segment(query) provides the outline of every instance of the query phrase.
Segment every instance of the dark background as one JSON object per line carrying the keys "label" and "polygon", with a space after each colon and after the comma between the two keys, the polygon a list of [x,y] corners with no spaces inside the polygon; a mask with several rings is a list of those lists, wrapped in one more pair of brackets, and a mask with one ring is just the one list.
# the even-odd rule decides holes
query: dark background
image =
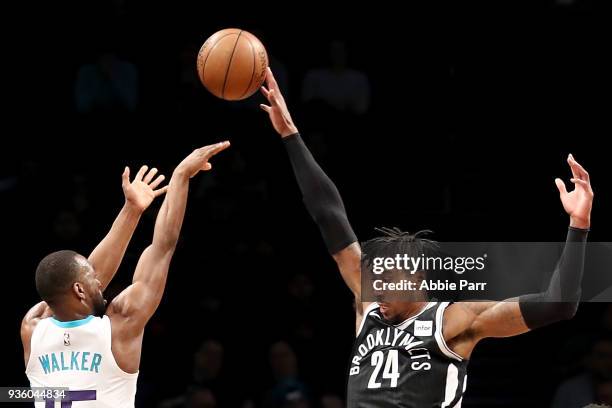
{"label": "dark background", "polygon": [[[40,258],[52,251],[69,247],[86,255],[106,233],[123,202],[120,185],[123,166],[155,165],[167,175],[191,149],[223,139],[231,139],[232,149],[214,160],[214,171],[193,180],[188,212],[162,304],[146,330],[137,397],[138,406],[151,407],[189,391],[210,401],[209,389],[220,406],[332,407],[330,395],[344,399],[345,374],[354,332],[353,302],[302,203],[286,155],[265,114],[257,110],[259,94],[243,104],[217,100],[195,81],[195,56],[200,45],[213,31],[236,26],[256,33],[265,44],[295,120],[312,152],[340,189],[352,223],[360,239],[372,238],[375,226],[397,226],[407,230],[433,229],[435,239],[453,241],[563,241],[568,220],[559,202],[554,177],[570,178],[565,159],[570,152],[589,170],[596,195],[590,240],[610,241],[609,147],[610,77],[609,6],[591,0],[559,1],[404,4],[283,3],[216,4],[200,1],[154,2],[137,0],[36,5],[23,3],[6,48],[5,98],[7,118],[0,175],[5,238],[3,299],[4,385],[26,385],[18,333],[21,317],[37,300],[33,273]],[[515,338],[483,341],[472,357],[464,407],[545,406],[560,382],[589,368],[591,341],[611,326],[606,304],[582,304],[576,319]],[[321,100],[303,101],[302,81],[311,69],[330,66],[330,42],[341,41],[348,51],[348,66],[365,74],[370,86],[369,107],[365,113],[338,110]],[[111,53],[138,72],[137,101],[130,110],[118,102],[80,113],[75,98],[80,69]],[[122,267],[106,296],[110,298],[128,284],[140,251],[150,242],[158,201],[143,218]],[[193,378],[194,354],[206,340],[201,370],[213,372],[205,380]],[[284,367],[291,372],[296,359],[299,381],[284,383],[277,378]],[[292,392],[302,401],[284,405],[273,400]],[[218,359],[224,349],[220,371],[207,366],[207,357]],[[612,377],[600,373],[596,383],[609,388]]]}

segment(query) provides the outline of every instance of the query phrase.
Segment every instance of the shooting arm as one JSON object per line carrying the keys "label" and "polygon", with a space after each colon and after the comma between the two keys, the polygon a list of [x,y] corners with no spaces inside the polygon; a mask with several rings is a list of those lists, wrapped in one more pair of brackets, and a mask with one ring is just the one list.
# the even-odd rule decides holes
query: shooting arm
{"label": "shooting arm", "polygon": [[116,301],[121,315],[130,317],[139,327],[143,327],[153,314],[159,305],[164,291],[171,259],[177,244],[184,217],[186,207],[189,183],[189,175],[177,169],[170,180],[165,199],[160,209],[156,220],[152,244],[145,249],[138,262],[134,275],[132,285],[119,295]]}

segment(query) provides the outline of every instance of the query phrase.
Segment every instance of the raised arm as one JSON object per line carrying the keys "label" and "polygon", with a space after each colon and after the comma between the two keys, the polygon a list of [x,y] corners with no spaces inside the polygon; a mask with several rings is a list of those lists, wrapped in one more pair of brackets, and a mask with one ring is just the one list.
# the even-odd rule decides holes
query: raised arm
{"label": "raised arm", "polygon": [[125,198],[124,205],[108,233],[92,252],[88,258],[104,291],[116,273],[124,256],[125,252],[142,214],[147,209],[154,199],[165,192],[167,187],[156,189],[164,180],[163,174],[154,179],[158,169],[153,168],[147,173],[148,167],[143,165],[131,183],[129,168],[126,167],[122,176],[122,186]]}
{"label": "raised arm", "polygon": [[171,259],[177,244],[185,213],[190,178],[196,175],[200,170],[211,170],[210,158],[219,152],[229,147],[229,142],[223,142],[195,150],[177,166],[169,182],[167,193],[156,220],[152,244],[145,249],[137,264],[132,284],[116,297],[110,304],[107,312],[113,325],[113,345],[119,349],[115,356],[123,369],[133,370],[137,369],[140,353],[140,341],[146,324],[159,305],[165,286]]}
{"label": "raised arm", "polygon": [[590,227],[590,218],[593,196],[589,175],[571,154],[567,159],[573,175],[571,181],[575,186],[574,191],[568,192],[562,179],[555,179],[563,206],[570,217],[570,224],[565,247],[546,290],[540,293],[530,294],[500,302],[464,302],[453,304],[445,316],[445,338],[450,339],[457,337],[458,351],[468,355],[478,340],[487,337],[505,337],[517,335],[558,321],[572,318],[575,314],[580,300],[585,251],[588,231]]}
{"label": "raised arm", "polygon": [[271,105],[261,105],[262,109],[268,113],[275,129],[283,139],[297,182],[302,193],[304,203],[309,213],[317,224],[329,252],[337,263],[344,280],[359,301],[361,294],[361,283],[360,266],[361,254],[357,238],[350,225],[342,199],[335,185],[324,172],[318,164],[302,140],[294,123],[281,93],[269,67],[266,77],[267,88],[262,86],[262,92]]}

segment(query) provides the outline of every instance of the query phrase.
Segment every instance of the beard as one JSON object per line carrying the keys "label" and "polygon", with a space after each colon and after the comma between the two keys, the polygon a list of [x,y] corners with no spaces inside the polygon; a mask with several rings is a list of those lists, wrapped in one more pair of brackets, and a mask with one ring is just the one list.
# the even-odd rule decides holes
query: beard
{"label": "beard", "polygon": [[93,315],[97,317],[101,317],[105,314],[107,307],[107,302],[103,297],[101,292],[98,292],[98,296],[95,297],[93,303]]}

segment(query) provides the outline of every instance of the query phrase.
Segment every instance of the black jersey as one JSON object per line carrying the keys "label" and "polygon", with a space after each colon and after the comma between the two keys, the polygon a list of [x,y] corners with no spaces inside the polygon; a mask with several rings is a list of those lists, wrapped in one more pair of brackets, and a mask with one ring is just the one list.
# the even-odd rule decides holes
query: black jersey
{"label": "black jersey", "polygon": [[394,407],[407,408],[460,407],[463,393],[467,383],[467,361],[452,351],[445,342],[442,335],[443,314],[449,302],[429,302],[421,312],[399,324],[393,325],[385,321],[376,303],[371,304],[364,312],[364,317],[354,345],[349,368],[347,394],[347,408],[381,408]]}

